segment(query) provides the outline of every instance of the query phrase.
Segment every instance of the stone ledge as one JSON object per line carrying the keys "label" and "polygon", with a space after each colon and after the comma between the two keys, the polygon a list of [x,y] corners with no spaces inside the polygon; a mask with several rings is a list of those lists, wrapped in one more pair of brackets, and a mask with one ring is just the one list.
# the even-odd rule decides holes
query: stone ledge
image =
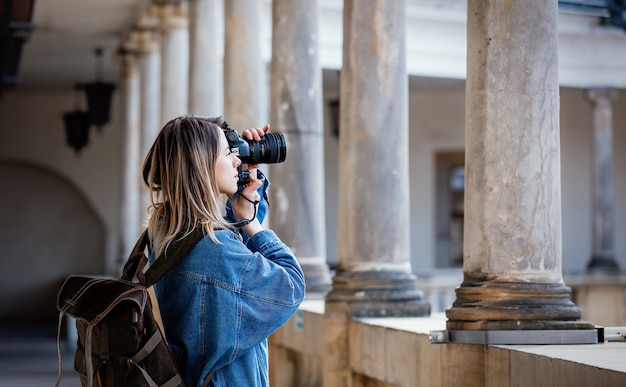
{"label": "stone ledge", "polygon": [[620,372],[626,376],[626,364],[624,356],[626,353],[626,342],[607,342],[606,343],[579,345],[531,345],[523,346],[519,345],[511,346],[494,346],[501,348],[549,358],[562,360],[582,365]]}
{"label": "stone ledge", "polygon": [[[429,344],[429,333],[433,330],[445,330],[447,317],[441,312],[429,317],[377,318],[352,319],[347,326],[348,344],[347,352],[349,368],[344,374],[353,379],[354,386],[372,382],[379,386],[499,386],[540,385],[563,386],[612,385],[626,385],[626,363],[623,356],[626,351],[626,342],[613,342],[579,345],[497,345]],[[324,359],[329,355],[323,351],[334,350],[341,344],[325,336],[324,300],[306,300],[294,317],[270,338],[270,362],[275,361],[274,365],[270,365],[272,385],[291,386],[293,380],[307,381],[309,386],[322,386],[324,378]]]}

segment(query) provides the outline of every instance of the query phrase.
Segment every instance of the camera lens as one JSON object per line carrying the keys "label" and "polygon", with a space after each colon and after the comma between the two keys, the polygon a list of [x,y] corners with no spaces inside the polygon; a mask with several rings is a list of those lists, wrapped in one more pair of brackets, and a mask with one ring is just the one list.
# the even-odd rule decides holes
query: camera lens
{"label": "camera lens", "polygon": [[250,149],[250,156],[247,162],[250,164],[261,164],[280,163],[284,161],[286,157],[286,141],[284,136],[280,133],[268,133],[258,142],[248,141]]}

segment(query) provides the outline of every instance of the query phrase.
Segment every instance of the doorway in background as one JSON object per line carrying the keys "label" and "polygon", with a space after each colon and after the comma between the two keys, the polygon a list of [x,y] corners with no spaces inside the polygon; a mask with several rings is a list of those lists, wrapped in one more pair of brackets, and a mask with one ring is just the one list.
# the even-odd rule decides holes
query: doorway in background
{"label": "doorway in background", "polygon": [[436,262],[437,268],[453,268],[462,267],[463,261],[463,232],[464,210],[464,184],[465,172],[463,151],[440,151],[435,154],[436,178],[436,253],[437,257]]}

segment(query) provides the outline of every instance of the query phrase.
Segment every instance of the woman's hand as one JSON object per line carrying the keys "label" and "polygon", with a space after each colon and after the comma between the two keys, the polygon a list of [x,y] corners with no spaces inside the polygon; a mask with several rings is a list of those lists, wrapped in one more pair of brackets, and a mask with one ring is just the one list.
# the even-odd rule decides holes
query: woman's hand
{"label": "woman's hand", "polygon": [[[256,214],[258,203],[261,199],[258,190],[261,187],[262,183],[257,177],[258,164],[245,164],[241,167],[249,173],[249,183],[245,185],[243,189],[232,203],[232,207],[233,213],[238,220],[245,219],[253,219],[248,225],[242,227],[243,231],[250,236],[263,229],[260,223],[256,218]],[[250,141],[259,141],[269,130],[271,125],[267,124],[260,128],[256,127],[242,132],[242,136]]]}
{"label": "woman's hand", "polygon": [[260,141],[261,137],[265,135],[265,134],[269,132],[270,126],[269,124],[265,124],[262,128],[255,127],[248,130],[243,131],[241,136],[251,141]]}
{"label": "woman's hand", "polygon": [[256,212],[258,203],[261,199],[257,189],[261,187],[262,183],[257,177],[255,173],[249,175],[249,183],[245,185],[243,189],[237,194],[232,202],[232,211],[237,220],[248,219],[254,219]]}
{"label": "woman's hand", "polygon": [[[241,135],[241,136],[250,141],[254,141],[258,142],[265,134],[269,132],[270,128],[270,124],[266,124],[261,128],[256,127],[248,130],[244,130]],[[256,177],[257,174],[258,164],[243,164],[243,170],[249,171],[250,175],[254,175]]]}

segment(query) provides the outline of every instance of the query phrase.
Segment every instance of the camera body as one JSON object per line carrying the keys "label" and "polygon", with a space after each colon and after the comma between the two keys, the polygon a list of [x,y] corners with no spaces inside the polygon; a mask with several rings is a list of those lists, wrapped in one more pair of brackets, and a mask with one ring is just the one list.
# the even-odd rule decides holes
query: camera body
{"label": "camera body", "polygon": [[[280,163],[284,161],[286,157],[286,141],[284,137],[281,133],[268,133],[262,137],[259,142],[244,139],[234,130],[229,127],[226,121],[221,126],[229,145],[230,151],[234,154],[241,160],[242,164],[263,164]],[[248,171],[243,171],[240,165],[239,170],[239,185],[244,185],[248,183]]]}

